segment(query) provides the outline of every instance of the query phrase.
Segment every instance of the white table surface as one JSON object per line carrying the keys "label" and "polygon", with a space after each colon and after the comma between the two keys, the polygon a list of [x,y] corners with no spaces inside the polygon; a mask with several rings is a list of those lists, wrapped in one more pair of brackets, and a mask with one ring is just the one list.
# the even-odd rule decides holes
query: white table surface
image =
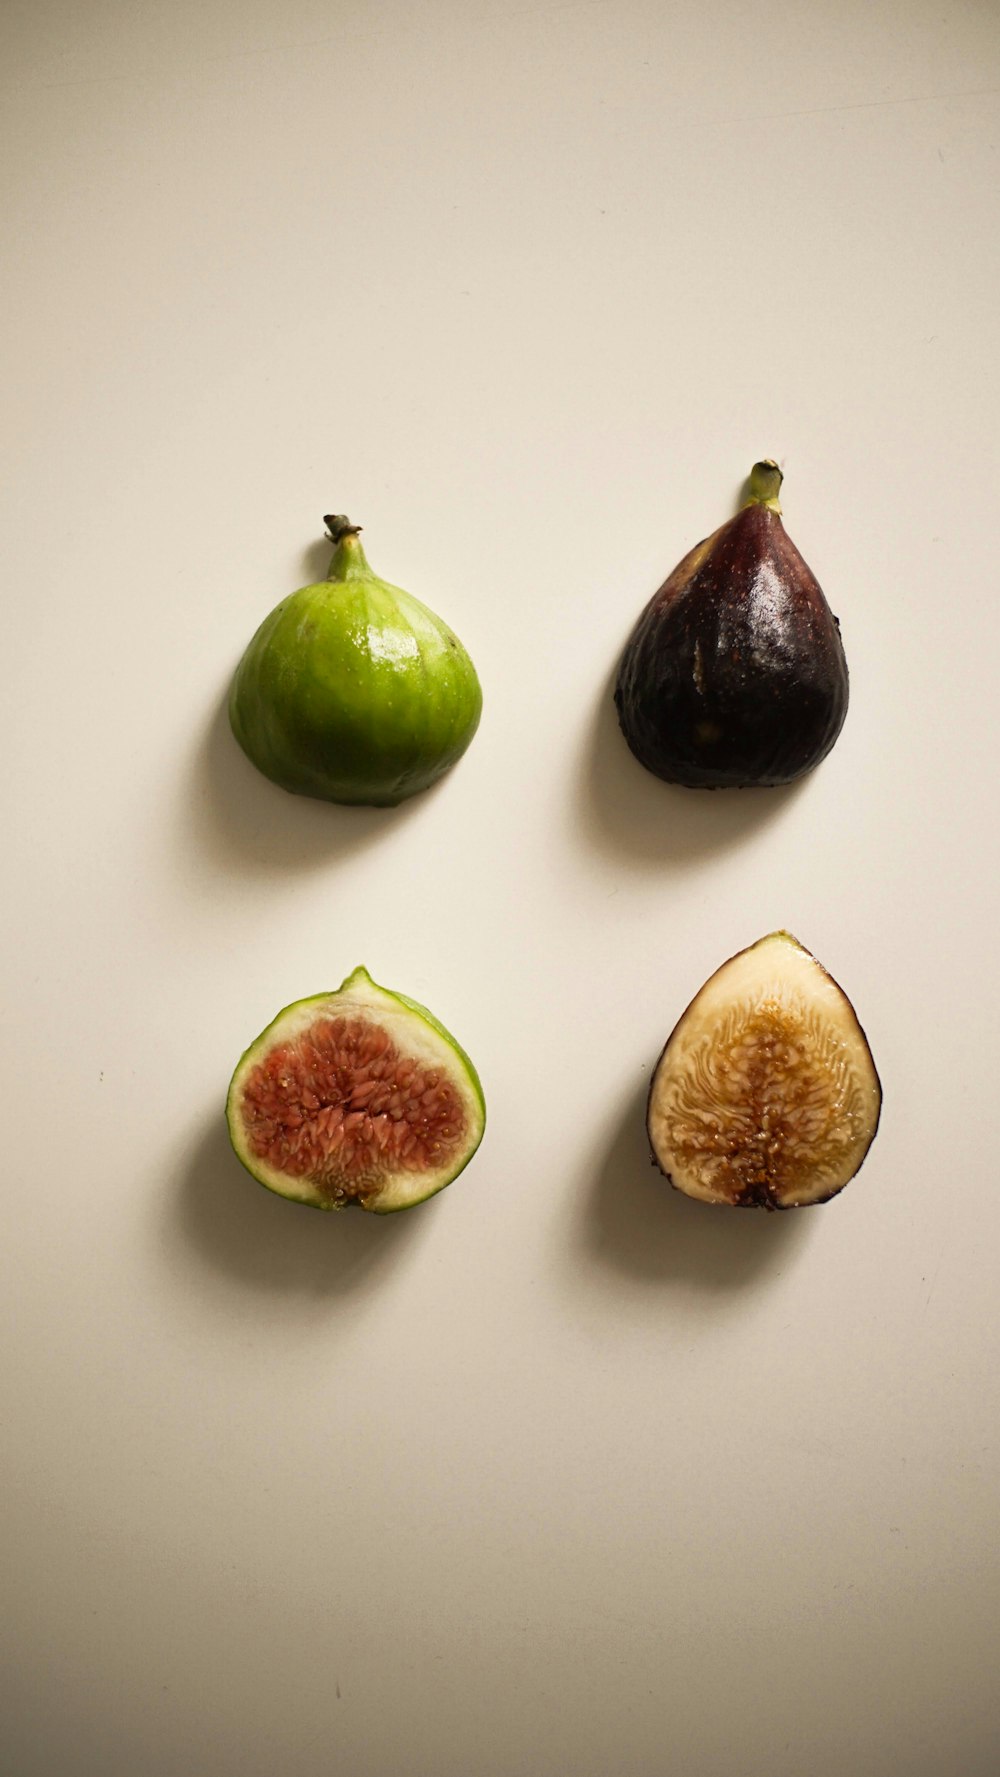
{"label": "white table surface", "polygon": [[[35,0],[4,15],[7,230],[4,505],[4,1033],[2,1761],[18,1777],[963,1777],[993,1777],[998,1748],[997,1144],[998,184],[999,12],[989,2],[779,4],[322,4],[320,0]],[[841,619],[853,679],[849,719],[831,758],[795,791],[715,797],[670,790],[639,770],[617,735],[608,684],[633,617],[683,551],[730,514],[744,472],[763,453],[785,465],[785,520]],[[790,927],[842,982],[867,1029],[886,1090],[883,1126],[860,1178],[831,1206],[786,1217],[718,1214],[676,1197],[646,1164],[641,1105],[652,1061],[681,1008],[723,958],[777,926]],[[339,810],[274,790],[237,753],[222,711],[233,663],[268,608],[323,567],[321,514],[355,517],[375,568],[436,606],[468,644],[485,686],[481,733],[440,789],[394,813]],[[474,1055],[486,1085],[490,1127],[476,1162],[451,1190],[410,1216],[321,1218],[260,1192],[228,1151],[221,1106],[237,1055],[284,1002],[335,985],[356,963],[430,1005]]]}

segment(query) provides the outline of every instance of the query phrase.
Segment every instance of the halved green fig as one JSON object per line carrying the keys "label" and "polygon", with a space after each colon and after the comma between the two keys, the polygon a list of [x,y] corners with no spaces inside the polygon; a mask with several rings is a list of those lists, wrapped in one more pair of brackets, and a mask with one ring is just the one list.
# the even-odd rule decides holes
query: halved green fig
{"label": "halved green fig", "polygon": [[792,935],[779,930],[728,960],[707,981],[677,1023],[657,1063],[648,1095],[647,1128],[654,1161],[677,1188],[691,1197],[713,1204],[781,1210],[821,1203],[836,1195],[857,1173],[877,1132],[881,1107],[881,1087],[866,1038],[847,995],[820,964]]}
{"label": "halved green fig", "polygon": [[327,580],[301,588],[279,604],[260,626],[239,663],[231,689],[229,711],[233,733],[246,754],[265,776],[289,791],[338,803],[394,806],[431,786],[462,756],[476,732],[482,708],[481,688],[472,661],[453,631],[415,597],[373,574],[359,539],[359,529],[345,517],[331,515],[324,519],[334,550]]}
{"label": "halved green fig", "polygon": [[355,1206],[381,1214],[412,1207],[444,1188],[465,1168],[481,1142],[486,1122],[482,1086],[470,1058],[432,1014],[407,996],[379,987],[361,966],[336,990],[295,1002],[282,1010],[239,1060],[228,1091],[227,1118],[231,1142],[241,1162],[260,1183],[281,1196],[327,1211]]}
{"label": "halved green fig", "polygon": [[816,579],[784,529],[778,496],[783,473],[771,459],[753,465],[748,498],[741,511],[685,556],[642,612],[625,647],[617,676],[615,699],[623,735],[635,756],[651,773],[672,784],[713,789],[785,785],[812,770],[835,745],[848,708],[848,672],[838,624]]}

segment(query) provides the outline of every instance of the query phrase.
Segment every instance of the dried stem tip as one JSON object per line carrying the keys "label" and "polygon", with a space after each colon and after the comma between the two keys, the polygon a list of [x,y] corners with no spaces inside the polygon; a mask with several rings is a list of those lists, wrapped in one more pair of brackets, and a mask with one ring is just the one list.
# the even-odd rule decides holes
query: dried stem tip
{"label": "dried stem tip", "polygon": [[344,537],[359,534],[362,527],[354,524],[344,515],[325,515],[323,521],[327,528],[327,534],[332,542],[339,543]]}

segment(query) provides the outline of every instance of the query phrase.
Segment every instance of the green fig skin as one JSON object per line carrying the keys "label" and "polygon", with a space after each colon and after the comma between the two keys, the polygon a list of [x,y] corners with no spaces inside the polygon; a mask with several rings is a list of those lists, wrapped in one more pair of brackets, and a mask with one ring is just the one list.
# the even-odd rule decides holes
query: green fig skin
{"label": "green fig skin", "polygon": [[473,663],[455,633],[418,599],[372,573],[355,528],[338,518],[328,521],[336,545],[327,580],[303,587],[281,602],[261,624],[241,659],[232,684],[229,705],[230,726],[243,751],[267,778],[290,792],[342,804],[392,807],[429,788],[462,756],[477,730],[483,698]]}

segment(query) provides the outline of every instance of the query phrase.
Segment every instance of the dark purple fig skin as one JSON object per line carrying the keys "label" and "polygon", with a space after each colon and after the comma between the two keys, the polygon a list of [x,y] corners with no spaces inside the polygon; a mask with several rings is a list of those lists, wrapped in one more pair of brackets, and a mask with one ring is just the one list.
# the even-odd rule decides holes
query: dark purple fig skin
{"label": "dark purple fig skin", "polygon": [[812,770],[829,752],[843,727],[848,705],[848,672],[838,624],[815,577],[787,533],[779,515],[761,503],[748,506],[685,557],[643,611],[626,646],[618,671],[615,698],[621,728],[634,755],[649,771],[669,783],[704,788],[775,786],[790,783]]}

